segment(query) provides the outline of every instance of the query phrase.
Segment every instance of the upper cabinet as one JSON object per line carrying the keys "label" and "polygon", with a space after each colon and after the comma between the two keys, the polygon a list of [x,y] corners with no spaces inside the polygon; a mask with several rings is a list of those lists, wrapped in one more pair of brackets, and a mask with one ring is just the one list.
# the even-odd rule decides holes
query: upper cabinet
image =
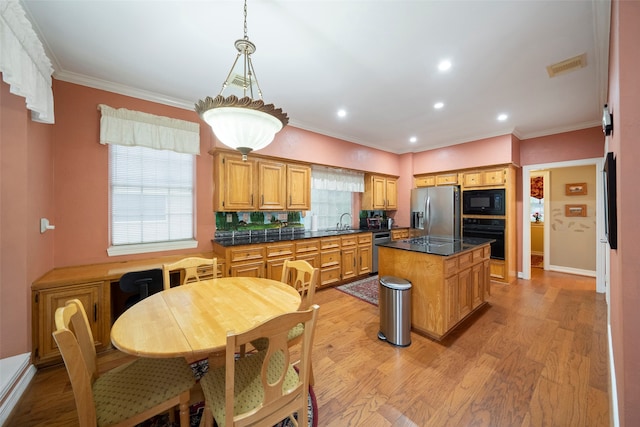
{"label": "upper cabinet", "polygon": [[397,210],[397,178],[370,174],[365,174],[365,190],[362,201],[362,210]]}
{"label": "upper cabinet", "polygon": [[217,151],[214,155],[214,200],[213,207],[214,211],[247,211],[264,210],[271,211],[300,210],[310,210],[311,198],[310,194],[311,170],[310,166],[302,164],[295,164],[260,158],[243,161],[241,156],[231,153]]}
{"label": "upper cabinet", "polygon": [[503,186],[506,182],[506,168],[500,168],[502,169],[467,172],[463,173],[463,186],[466,187],[491,186]]}
{"label": "upper cabinet", "polygon": [[459,182],[458,173],[449,173],[447,174],[443,174],[423,176],[415,177],[415,187],[424,187],[446,185],[457,185]]}

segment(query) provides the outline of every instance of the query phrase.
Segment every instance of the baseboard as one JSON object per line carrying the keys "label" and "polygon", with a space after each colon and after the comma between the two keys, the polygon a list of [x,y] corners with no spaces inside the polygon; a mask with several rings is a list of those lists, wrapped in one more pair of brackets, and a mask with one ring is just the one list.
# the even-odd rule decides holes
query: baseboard
{"label": "baseboard", "polygon": [[610,397],[611,421],[611,426],[616,427],[620,426],[619,420],[617,391],[617,387],[615,371],[615,366],[613,354],[613,347],[612,340],[611,327],[608,323],[608,338],[609,354],[610,376],[610,383],[609,381],[610,388],[609,393]]}
{"label": "baseboard", "polygon": [[0,359],[0,426],[4,426],[7,420],[24,392],[36,373],[36,368],[30,362],[30,353],[20,354],[22,355],[13,356],[8,358]]}
{"label": "baseboard", "polygon": [[591,277],[596,277],[596,271],[590,270],[579,269],[568,267],[562,266],[550,265],[548,270],[551,271],[579,275]]}

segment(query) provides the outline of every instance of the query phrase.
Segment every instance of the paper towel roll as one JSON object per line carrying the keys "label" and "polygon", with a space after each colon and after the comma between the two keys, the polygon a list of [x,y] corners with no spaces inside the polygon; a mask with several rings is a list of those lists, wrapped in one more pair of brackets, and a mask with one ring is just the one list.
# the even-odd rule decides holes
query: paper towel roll
{"label": "paper towel roll", "polygon": [[318,229],[318,219],[316,214],[312,214],[311,219],[311,231],[317,231]]}

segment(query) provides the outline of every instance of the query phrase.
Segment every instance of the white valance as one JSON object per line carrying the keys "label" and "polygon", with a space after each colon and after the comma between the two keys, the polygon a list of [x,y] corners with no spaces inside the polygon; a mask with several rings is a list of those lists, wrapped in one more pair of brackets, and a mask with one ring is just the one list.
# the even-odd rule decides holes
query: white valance
{"label": "white valance", "polygon": [[129,146],[141,146],[161,150],[170,150],[175,152],[200,155],[200,141],[199,124],[192,122],[135,111],[124,109],[115,109],[101,103],[98,107],[102,113],[100,123],[100,144],[113,144]]}
{"label": "white valance", "polygon": [[314,165],[312,169],[312,188],[317,189],[338,191],[359,192],[364,192],[364,173],[351,170],[331,168],[327,167]]}
{"label": "white valance", "polygon": [[10,92],[25,98],[27,107],[32,113],[32,119],[39,122],[53,124],[54,120],[54,107],[51,75],[53,71],[50,60],[46,55],[43,47],[18,0],[0,0],[0,70],[6,83],[10,85]]}

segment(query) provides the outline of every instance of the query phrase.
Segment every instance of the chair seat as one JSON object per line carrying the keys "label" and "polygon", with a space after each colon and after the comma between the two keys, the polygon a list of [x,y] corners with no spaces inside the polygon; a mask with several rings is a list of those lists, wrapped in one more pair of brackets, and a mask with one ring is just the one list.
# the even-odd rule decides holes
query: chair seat
{"label": "chair seat", "polygon": [[93,384],[93,389],[98,426],[112,425],[127,419],[156,406],[192,387],[196,383],[190,367],[183,358],[169,359],[154,359],[142,358],[113,369],[100,376]]}
{"label": "chair seat", "polygon": [[[235,373],[234,406],[234,415],[248,412],[260,405],[264,398],[264,392],[260,376],[263,361],[267,351],[261,351],[241,358],[236,363]],[[200,381],[206,400],[210,403],[214,418],[218,426],[225,426],[225,367],[221,366],[208,372]],[[281,372],[284,361],[282,352],[275,352],[272,357],[267,374],[268,381],[274,384],[277,380],[277,373]],[[283,390],[289,390],[298,384],[299,378],[294,368],[289,364],[283,385]]]}

